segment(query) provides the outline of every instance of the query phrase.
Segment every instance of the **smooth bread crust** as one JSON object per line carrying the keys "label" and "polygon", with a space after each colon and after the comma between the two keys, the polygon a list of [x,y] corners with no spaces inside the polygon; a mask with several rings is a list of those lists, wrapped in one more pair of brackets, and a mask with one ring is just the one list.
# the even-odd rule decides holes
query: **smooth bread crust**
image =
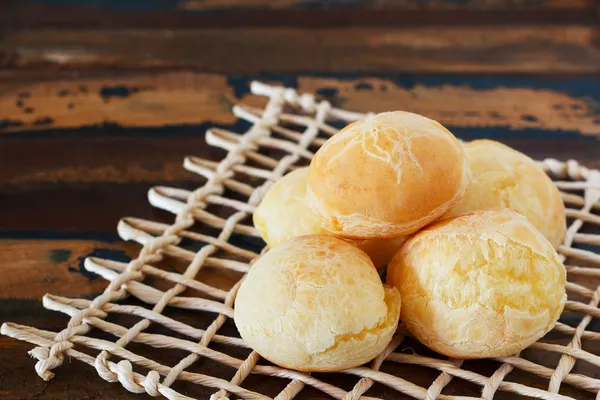
{"label": "smooth bread crust", "polygon": [[319,218],[306,203],[306,189],[308,178],[308,167],[297,169],[287,174],[275,183],[267,192],[253,214],[253,224],[269,247],[273,247],[296,236],[323,234],[331,234],[323,227]]}
{"label": "smooth bread crust", "polygon": [[400,290],[403,302],[402,320],[417,339],[432,349],[447,356],[466,359],[507,356],[522,350],[540,338],[553,328],[563,309],[566,299],[566,271],[553,247],[525,217],[512,210],[478,212],[436,223],[412,237],[394,257],[388,268],[387,282]]}
{"label": "smooth bread crust", "polygon": [[361,365],[371,360],[384,350],[396,330],[400,311],[400,297],[397,289],[383,285],[373,265],[367,255],[356,247],[336,237],[315,235],[295,238],[272,249],[255,262],[241,285],[236,298],[234,315],[235,323],[243,339],[262,356],[277,365],[302,371],[337,371]]}
{"label": "smooth bread crust", "polygon": [[466,194],[446,216],[455,216],[482,210],[509,208],[523,214],[551,243],[555,249],[563,242],[566,232],[566,222],[564,205],[559,191],[544,171],[528,156],[498,142],[489,140],[477,140],[464,145],[471,172],[471,182]]}
{"label": "smooth bread crust", "polygon": [[468,166],[460,143],[447,129],[435,121],[413,113],[396,111],[383,113],[352,123],[328,140],[318,151],[311,162],[307,195],[310,205],[322,219],[325,228],[340,236],[357,239],[398,237],[412,233],[443,215],[458,202],[465,192],[469,182]]}
{"label": "smooth bread crust", "polygon": [[[254,225],[269,247],[274,247],[283,242],[298,236],[322,234],[333,235],[329,231],[323,228],[321,220],[307,204],[306,196],[309,168],[304,166],[287,174],[274,184],[267,192],[253,214]],[[351,242],[367,253],[377,268],[385,268],[405,239],[401,237],[389,239],[355,240]]]}

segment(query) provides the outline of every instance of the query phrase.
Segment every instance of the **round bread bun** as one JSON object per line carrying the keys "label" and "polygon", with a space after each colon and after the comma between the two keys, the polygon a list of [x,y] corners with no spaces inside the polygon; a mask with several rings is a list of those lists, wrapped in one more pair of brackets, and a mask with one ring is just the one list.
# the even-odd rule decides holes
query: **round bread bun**
{"label": "round bread bun", "polygon": [[306,203],[306,190],[308,178],[308,166],[291,171],[275,183],[267,192],[253,213],[253,223],[263,239],[271,248],[294,237],[306,235],[329,234],[331,233],[323,228],[320,219]]}
{"label": "round bread bun", "polygon": [[328,140],[315,155],[310,165],[307,197],[310,205],[322,219],[324,227],[336,235],[356,239],[388,238],[406,235],[414,232],[446,213],[463,195],[469,183],[468,167],[462,146],[454,136],[438,122],[413,113],[396,111],[383,113],[352,123]]}
{"label": "round bread bun", "polygon": [[[306,199],[306,191],[309,171],[307,166],[295,170],[287,174],[274,184],[267,192],[253,214],[254,225],[267,245],[272,248],[283,242],[298,236],[322,234],[332,235],[332,233],[322,227],[322,221],[308,205]],[[367,253],[377,269],[384,268],[404,241],[404,237],[388,239],[349,240],[355,245]]]}
{"label": "round bread bun", "polygon": [[479,212],[441,221],[423,230],[407,241],[389,264],[387,282],[400,289],[402,300],[402,320],[411,333],[426,346],[444,355],[464,359],[507,356],[522,350],[543,336],[553,328],[563,309],[566,299],[566,271],[553,247],[525,217],[513,211],[506,209]]}
{"label": "round bread bun", "polygon": [[543,170],[537,166],[531,158],[507,146],[495,141],[487,140],[476,140],[464,145],[465,151],[471,172],[471,182],[466,194],[446,216],[456,216],[476,211],[503,208],[509,208],[523,214],[551,243],[555,249],[562,243],[566,233],[566,222],[564,205],[559,192],[555,185]]}
{"label": "round bread bun", "polygon": [[339,371],[366,363],[382,352],[389,343],[397,327],[400,310],[400,297],[397,289],[383,285],[371,261],[363,251],[341,239],[327,235],[314,235],[294,238],[270,250],[255,262],[239,288],[235,303],[234,319],[241,336],[255,351],[268,360],[283,367],[303,371]]}

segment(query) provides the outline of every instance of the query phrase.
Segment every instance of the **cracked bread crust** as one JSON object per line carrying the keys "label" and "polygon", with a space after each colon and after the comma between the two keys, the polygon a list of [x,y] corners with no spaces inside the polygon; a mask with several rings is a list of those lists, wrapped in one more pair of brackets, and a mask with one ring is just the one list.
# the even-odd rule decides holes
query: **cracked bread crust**
{"label": "cracked bread crust", "polygon": [[[308,177],[308,167],[303,167],[295,170],[287,174],[275,183],[265,195],[253,214],[254,225],[263,239],[271,248],[285,241],[298,236],[322,234],[332,235],[332,233],[322,227],[322,222],[315,213],[308,205],[306,199],[306,192]],[[362,240],[349,240],[355,245],[366,252],[378,269],[384,269],[406,238],[401,238]]]}
{"label": "cracked bread crust", "polygon": [[456,216],[477,211],[493,209],[509,208],[522,214],[550,241],[554,248],[558,248],[564,239],[566,232],[566,222],[564,205],[559,191],[544,171],[536,165],[534,161],[526,155],[498,142],[490,140],[476,140],[464,145],[465,151],[471,172],[471,182],[466,194],[459,202],[446,216]]}
{"label": "cracked bread crust", "polygon": [[507,356],[522,350],[546,334],[555,324],[563,309],[566,299],[566,272],[557,254],[550,244],[525,217],[512,210],[478,212],[442,221],[427,228],[409,239],[393,259],[388,268],[387,282],[400,290],[403,301],[402,320],[417,339],[432,349],[447,356],[465,359]]}
{"label": "cracked bread crust", "polygon": [[458,202],[465,192],[469,182],[468,166],[460,143],[450,132],[437,122],[416,114],[397,111],[383,113],[352,123],[328,140],[315,155],[310,165],[307,196],[309,204],[321,218],[326,229],[337,235],[354,239],[385,238],[403,236],[414,232],[443,215]]}
{"label": "cracked bread crust", "polygon": [[264,358],[283,367],[304,371],[337,371],[354,367],[370,361],[385,349],[396,329],[400,311],[400,297],[397,289],[383,285],[371,261],[363,251],[339,238],[315,235],[298,237],[273,248],[255,262],[242,284],[236,298],[234,314],[235,323],[243,339]]}

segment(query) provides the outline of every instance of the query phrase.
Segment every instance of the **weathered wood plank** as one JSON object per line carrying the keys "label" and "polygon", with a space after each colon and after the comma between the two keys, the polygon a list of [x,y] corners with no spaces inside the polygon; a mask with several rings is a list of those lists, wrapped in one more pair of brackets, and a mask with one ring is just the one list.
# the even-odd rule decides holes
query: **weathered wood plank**
{"label": "weathered wood plank", "polygon": [[[0,209],[9,211],[0,213],[0,232],[69,232],[90,234],[95,233],[116,232],[117,222],[124,216],[134,216],[148,219],[157,218],[162,222],[173,222],[172,214],[152,208],[147,199],[147,192],[153,184],[164,184],[166,182],[122,184],[101,183],[72,185],[61,184],[37,187],[33,185],[28,188],[6,187],[0,193]],[[191,189],[197,188],[197,182],[170,182],[173,186]],[[11,233],[9,237],[15,237]]]}
{"label": "weathered wood plank", "polygon": [[474,27],[421,27],[409,29],[350,28],[330,29],[268,28],[161,30],[142,29],[136,30],[117,30],[23,29],[7,33],[0,45],[0,53],[4,53],[5,64],[9,67],[106,68],[110,67],[144,69],[161,67],[194,68],[204,72],[232,73],[305,72],[393,72],[532,73],[600,73],[600,50],[597,45],[598,28],[583,26],[478,26]]}
{"label": "weathered wood plank", "polygon": [[[196,142],[167,144],[165,157],[159,157],[162,145],[153,140],[140,139],[138,146],[130,140],[98,138],[94,143],[109,152],[132,152],[134,147],[166,161],[169,149],[200,148],[205,129],[214,124],[229,125],[230,129],[241,131],[242,127],[230,126],[236,122],[230,108],[237,101],[260,105],[261,99],[248,94],[248,86],[253,77],[229,77],[219,74],[205,74],[189,72],[165,73],[119,74],[110,78],[82,77],[54,79],[50,77],[19,79],[17,75],[0,78],[4,89],[0,93],[0,132],[115,124],[124,127],[154,127],[172,124],[195,124],[196,128],[168,128],[146,133],[152,135],[159,132],[195,137],[191,132],[197,132]],[[529,77],[432,75],[428,76],[392,75],[373,77],[341,74],[337,77],[285,74],[274,76],[257,76],[272,83],[298,87],[301,92],[316,93],[341,107],[362,112],[401,109],[424,114],[449,126],[461,128],[507,128],[512,130],[533,129],[573,132],[600,137],[600,79],[594,76],[574,78]],[[68,148],[59,149],[68,139],[41,140],[32,150],[41,156],[43,149],[39,143],[46,143],[65,156]],[[114,135],[136,133],[107,127],[96,130]],[[70,158],[86,164],[87,156],[74,154]],[[110,158],[112,165],[119,164],[124,154]],[[36,158],[22,163],[28,165],[42,162]],[[15,158],[18,154],[0,149],[7,152],[6,158]],[[19,146],[9,141],[5,146]],[[75,138],[77,145],[87,146]]]}
{"label": "weathered wood plank", "polygon": [[264,8],[268,9],[308,7],[315,8],[338,7],[351,7],[357,9],[367,8],[402,9],[499,9],[507,8],[512,9],[553,9],[586,8],[594,5],[594,0],[538,0],[534,1],[520,0],[468,0],[464,1],[442,0],[358,0],[328,1],[316,2],[312,0],[287,0],[283,1],[261,0],[254,0],[250,1],[244,0],[179,0],[176,7],[191,10],[209,10],[220,9],[231,10],[237,8]]}
{"label": "weathered wood plank", "polygon": [[[110,182],[117,183],[144,182],[148,183],[181,181],[188,180],[202,182],[201,178],[183,168],[183,157],[191,155],[213,159],[223,156],[224,152],[206,145],[203,135],[203,126],[194,125],[189,127],[178,127],[158,129],[147,129],[149,136],[142,136],[130,129],[108,128],[88,130],[66,131],[61,135],[54,131],[50,134],[37,136],[22,134],[6,135],[0,139],[0,187],[14,190],[60,184],[81,184]],[[161,136],[152,136],[152,132],[160,132]]]}
{"label": "weathered wood plank", "polygon": [[38,300],[47,293],[51,293],[66,296],[83,296],[88,297],[99,293],[107,286],[107,282],[84,269],[83,261],[86,256],[91,256],[111,258],[126,262],[140,249],[136,244],[121,242],[104,242],[84,240],[26,240],[0,239],[0,258],[1,272],[0,299],[34,299]]}
{"label": "weathered wood plank", "polygon": [[[4,299],[30,299],[39,300],[47,293],[59,296],[93,298],[106,288],[109,283],[100,276],[85,270],[84,261],[87,257],[111,260],[126,263],[139,254],[141,246],[134,242],[125,242],[118,239],[112,241],[79,239],[74,235],[75,239],[52,239],[46,238],[24,239],[0,239],[2,282],[0,286],[0,302]],[[227,292],[243,275],[239,273],[205,266],[196,277],[204,283]],[[166,256],[162,263],[154,264],[157,268],[171,272],[183,272],[190,261]],[[152,287],[165,291],[175,286],[175,282],[148,274],[144,282]],[[191,242],[184,245],[189,249],[196,249],[204,244]],[[187,295],[199,296],[198,292],[190,290]],[[0,317],[3,312],[0,306]]]}
{"label": "weathered wood plank", "polygon": [[598,21],[597,6],[593,0],[482,0],[460,0],[414,0],[334,1],[316,2],[311,0],[257,1],[232,0],[224,1],[213,0],[145,1],[96,1],[78,2],[25,0],[0,4],[0,22],[12,27],[57,27],[148,28],[247,27],[252,26],[311,27],[371,26],[376,27],[421,26],[426,24],[441,25],[480,25],[482,20],[487,24],[517,24],[538,23],[561,24],[593,24]]}
{"label": "weathered wood plank", "polygon": [[[583,134],[600,135],[600,99],[597,95],[600,88],[600,81],[592,77],[584,83],[576,80],[547,79],[513,80],[502,78],[467,79],[437,78],[430,79],[424,78],[397,80],[383,78],[369,78],[344,80],[332,78],[306,77],[300,76],[297,85],[303,92],[316,92],[329,97],[337,104],[351,110],[368,110],[378,112],[400,109],[422,114],[439,121],[443,124],[456,127],[507,127],[514,130],[530,128],[579,132]],[[575,95],[566,91],[584,89]]]}
{"label": "weathered wood plank", "polygon": [[[385,9],[466,9],[557,9],[588,8],[595,4],[594,0],[465,0],[461,1],[451,0],[358,0],[323,1],[317,2],[311,0],[175,0],[168,2],[158,2],[153,0],[123,1],[104,0],[96,1],[63,1],[52,0],[43,2],[50,5],[84,5],[90,7],[96,7],[101,6],[119,10],[134,9],[140,11],[156,9],[163,11],[177,9],[212,12],[219,10],[228,11],[234,11],[238,9],[259,9],[263,10],[278,9],[295,9],[309,7],[313,9],[328,8],[350,8],[359,10],[368,8]],[[40,2],[34,0],[21,0],[20,3],[27,5],[36,5]]]}
{"label": "weathered wood plank", "polygon": [[231,111],[233,94],[225,76],[216,74],[174,73],[166,73],[161,75],[146,74],[139,76],[127,76],[108,78],[96,78],[63,80],[33,83],[16,83],[6,82],[0,92],[0,130],[3,122],[4,130],[27,129],[70,128],[115,123],[125,126],[149,126],[206,122],[231,124],[236,120]]}

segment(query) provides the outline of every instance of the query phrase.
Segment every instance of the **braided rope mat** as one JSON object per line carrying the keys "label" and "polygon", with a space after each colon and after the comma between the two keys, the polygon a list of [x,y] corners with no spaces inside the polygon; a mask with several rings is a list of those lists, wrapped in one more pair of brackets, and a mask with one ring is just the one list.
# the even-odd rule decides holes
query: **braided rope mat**
{"label": "braided rope mat", "polygon": [[[45,307],[71,316],[67,328],[57,333],[11,323],[2,324],[1,333],[37,345],[30,354],[38,360],[34,368],[44,380],[54,377],[52,370],[61,365],[67,356],[93,366],[101,377],[110,382],[120,382],[128,391],[175,399],[189,399],[195,383],[212,392],[211,400],[225,399],[231,396],[249,399],[316,397],[315,390],[337,399],[372,399],[367,392],[386,398],[446,399],[473,399],[459,389],[467,387],[483,399],[508,398],[573,399],[564,394],[565,385],[575,387],[569,392],[600,399],[600,335],[599,331],[600,271],[600,240],[600,172],[583,167],[572,161],[564,163],[549,158],[540,163],[561,190],[567,209],[569,229],[560,253],[565,261],[569,279],[567,287],[569,298],[561,320],[549,335],[518,355],[485,361],[488,373],[475,372],[483,362],[448,359],[421,347],[400,327],[387,349],[368,366],[353,368],[338,374],[309,374],[284,369],[265,362],[244,343],[233,329],[231,335],[220,334],[232,317],[234,300],[241,280],[263,245],[251,222],[251,213],[273,182],[294,167],[307,164],[318,147],[337,130],[332,121],[347,123],[365,115],[334,108],[327,101],[318,101],[311,95],[254,82],[250,91],[267,99],[266,107],[234,106],[234,115],[250,123],[250,130],[240,135],[218,128],[206,133],[207,143],[227,151],[225,158],[219,163],[193,157],[185,158],[185,168],[206,178],[205,185],[193,191],[157,186],[149,191],[149,201],[155,206],[176,215],[173,225],[133,218],[123,218],[117,227],[120,237],[142,244],[139,256],[127,264],[107,259],[87,258],[85,268],[111,282],[106,290],[92,301],[47,295],[42,299]],[[141,345],[187,355],[174,365],[164,365],[133,351]],[[215,268],[220,274],[235,276],[234,283],[223,288],[203,283],[200,271]],[[211,322],[199,328],[169,316],[168,310],[191,310],[178,313],[211,315]],[[203,359],[223,366],[221,378],[202,373]],[[272,385],[259,385],[269,396],[250,389],[251,374],[261,375],[260,382],[277,381]],[[110,316],[123,314],[137,318],[129,328],[115,322]],[[165,259],[177,259],[185,266],[179,270],[163,267]],[[153,325],[165,328],[170,334],[151,333]],[[587,373],[580,373],[575,363],[588,363]],[[513,370],[513,377],[530,376],[525,382],[506,378]],[[397,365],[403,365],[407,374],[393,372]],[[122,300],[136,300],[135,305],[116,304]],[[562,338],[559,345],[548,341],[548,337]],[[407,353],[407,343],[419,350]],[[415,384],[415,371],[423,371]],[[550,362],[541,362],[548,352]]]}

